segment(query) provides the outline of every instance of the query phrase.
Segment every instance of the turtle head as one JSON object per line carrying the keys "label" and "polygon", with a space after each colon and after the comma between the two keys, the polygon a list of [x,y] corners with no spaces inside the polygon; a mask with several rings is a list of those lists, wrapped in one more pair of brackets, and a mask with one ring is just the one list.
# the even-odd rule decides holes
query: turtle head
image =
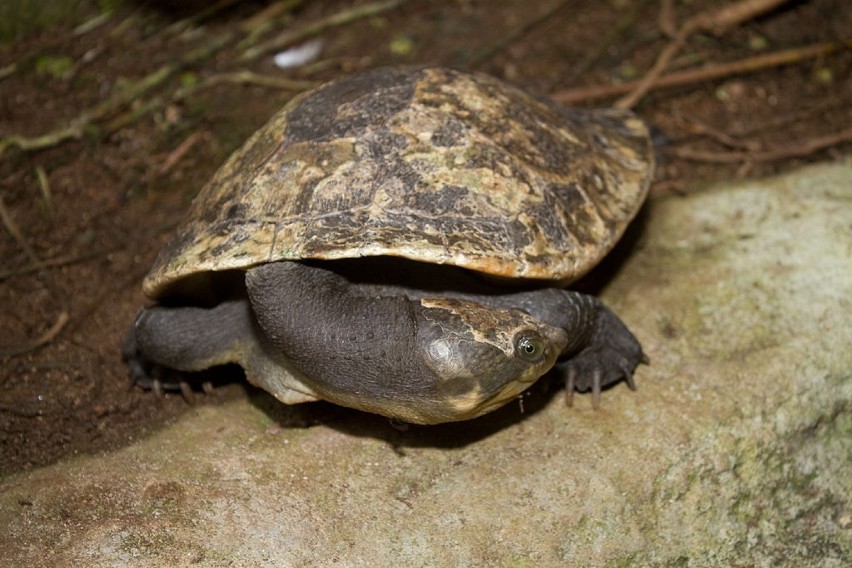
{"label": "turtle head", "polygon": [[421,299],[418,311],[417,347],[424,364],[435,376],[436,401],[432,411],[443,414],[440,421],[468,420],[494,410],[515,398],[552,367],[556,359],[569,342],[565,330],[542,323],[520,309],[500,309],[462,300],[443,298]]}

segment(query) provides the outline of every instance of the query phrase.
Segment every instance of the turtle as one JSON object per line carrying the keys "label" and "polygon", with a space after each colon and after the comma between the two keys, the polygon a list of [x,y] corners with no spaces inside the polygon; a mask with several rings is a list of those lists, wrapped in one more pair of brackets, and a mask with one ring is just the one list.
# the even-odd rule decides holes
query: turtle
{"label": "turtle", "polygon": [[123,349],[132,381],[146,387],[174,386],[169,373],[189,373],[232,362],[244,367],[247,380],[287,404],[323,400],[418,425],[474,419],[515,399],[551,369],[563,377],[568,392],[592,390],[593,405],[598,405],[602,388],[624,380],[634,389],[634,369],[647,359],[637,338],[598,298],[565,288],[596,265],[614,246],[645,200],[655,164],[647,126],[629,110],[567,108],[485,74],[438,67],[382,67],[343,76],[293,98],[229,157],[193,200],[187,217],[143,281],[143,292],[154,302],[139,311]]}

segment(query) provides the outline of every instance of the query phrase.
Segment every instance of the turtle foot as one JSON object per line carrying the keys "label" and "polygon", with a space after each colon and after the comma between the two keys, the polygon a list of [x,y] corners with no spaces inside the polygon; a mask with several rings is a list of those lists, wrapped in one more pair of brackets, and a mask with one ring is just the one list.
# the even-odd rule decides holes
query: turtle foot
{"label": "turtle foot", "polygon": [[603,305],[599,312],[592,336],[587,346],[568,359],[558,362],[556,366],[565,381],[567,402],[569,406],[573,404],[573,391],[585,392],[591,390],[593,408],[600,408],[601,390],[624,379],[631,390],[636,390],[633,373],[638,364],[650,362],[637,339],[617,316]]}
{"label": "turtle foot", "polygon": [[[134,329],[132,329],[122,346],[122,360],[127,364],[129,372],[129,388],[137,387],[152,391],[159,396],[165,396],[166,393],[179,392],[182,397],[189,405],[195,401],[195,394],[186,374],[155,363],[146,358],[138,349],[136,343]],[[201,386],[205,394],[211,394],[215,391],[210,381],[204,381]]]}

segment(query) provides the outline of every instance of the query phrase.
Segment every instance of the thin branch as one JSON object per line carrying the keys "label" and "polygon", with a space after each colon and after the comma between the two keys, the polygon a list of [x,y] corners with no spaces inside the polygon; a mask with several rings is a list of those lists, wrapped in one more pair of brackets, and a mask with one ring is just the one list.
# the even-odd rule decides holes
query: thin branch
{"label": "thin branch", "polygon": [[107,10],[75,27],[73,30],[73,34],[78,37],[89,33],[107,23],[114,15],[113,11]]}
{"label": "thin branch", "polygon": [[759,146],[757,142],[753,140],[742,140],[710,125],[693,118],[689,119],[677,114],[674,118],[677,125],[689,133],[695,135],[708,137],[725,146],[742,150],[754,152],[759,150]]}
{"label": "thin branch", "polygon": [[237,45],[238,49],[246,49],[255,44],[260,37],[281,24],[281,21],[302,5],[307,0],[282,0],[268,6],[242,22],[239,27],[247,36]]}
{"label": "thin branch", "polygon": [[252,85],[299,92],[316,87],[318,83],[316,81],[293,79],[271,75],[261,74],[246,70],[212,75],[203,81],[202,89],[224,83],[230,83],[246,85]]}
{"label": "thin branch", "polygon": [[331,28],[348,24],[361,19],[377,15],[394,9],[404,4],[410,0],[384,0],[358,6],[315,21],[303,27],[284,31],[274,38],[244,51],[237,61],[244,62],[252,61],[271,52],[280,50],[294,43],[311,38]]}
{"label": "thin branch", "polygon": [[615,103],[616,108],[633,108],[660,78],[673,59],[685,44],[688,38],[694,33],[702,30],[720,34],[732,27],[759,16],[780,6],[790,0],[742,0],[734,4],[713,12],[703,12],[687,20],[671,41],[662,51],[649,71],[630,93]]}
{"label": "thin branch", "polygon": [[0,80],[4,79],[12,75],[17,71],[18,65],[17,63],[12,63],[0,68]]}
{"label": "thin branch", "polygon": [[107,133],[116,132],[170,102],[179,102],[203,90],[224,83],[229,83],[259,86],[299,92],[315,87],[317,83],[313,81],[292,79],[256,73],[246,70],[212,75],[197,83],[180,87],[171,94],[169,98],[157,97],[150,99],[143,104],[135,106],[125,113],[114,118],[103,126],[103,130]]}
{"label": "thin branch", "polygon": [[[726,63],[709,65],[696,69],[685,70],[660,77],[651,87],[655,89],[684,86],[754,72],[765,69],[787,65],[830,54],[845,47],[852,48],[852,38],[836,43],[823,43],[766,54]],[[620,84],[595,86],[559,91],[551,94],[551,99],[564,104],[571,104],[608,98],[633,91],[643,82],[638,80]]]}
{"label": "thin branch", "polygon": [[677,34],[677,27],[673,0],[662,0],[658,17],[658,27],[670,38],[674,38]]}
{"label": "thin branch", "polygon": [[15,356],[27,353],[36,350],[52,341],[62,330],[68,322],[70,318],[68,312],[63,310],[59,315],[55,323],[43,334],[38,338],[25,347],[15,348],[8,350],[0,350],[0,356]]}
{"label": "thin branch", "polygon": [[577,78],[581,77],[606,54],[608,49],[627,31],[634,27],[639,17],[647,5],[652,0],[641,0],[631,4],[632,8],[626,11],[612,28],[608,30],[602,41],[571,69],[566,82],[573,83]]}
{"label": "thin branch", "polygon": [[789,0],[742,0],[711,13],[698,14],[698,18],[702,19],[699,25],[701,29],[707,30],[718,36],[722,35],[732,28],[740,25],[745,22],[761,16],[776,9],[789,2]]}
{"label": "thin branch", "polygon": [[44,415],[42,414],[44,413],[40,410],[31,411],[33,410],[28,410],[19,406],[10,404],[0,403],[0,412],[6,412],[18,416],[26,418],[33,418]]}
{"label": "thin branch", "polygon": [[514,31],[503,36],[496,42],[483,48],[473,55],[468,65],[472,68],[477,68],[490,59],[495,55],[519,39],[566,7],[568,0],[562,0],[552,6],[541,14],[533,18]]}
{"label": "thin branch", "polygon": [[29,244],[14,222],[0,195],[0,221],[8,232],[32,262],[39,262],[39,259],[35,252]]}
{"label": "thin branch", "polygon": [[176,164],[180,162],[193,147],[206,136],[209,137],[209,133],[204,131],[195,131],[173,150],[166,158],[156,172],[156,176],[163,176],[173,169]]}
{"label": "thin branch", "polygon": [[102,256],[114,250],[119,247],[108,248],[77,255],[68,255],[45,260],[39,260],[25,266],[0,272],[0,282],[15,276],[25,275],[46,268],[52,268],[74,264]]}
{"label": "thin branch", "polygon": [[80,138],[86,130],[96,121],[131,102],[143,94],[161,84],[177,70],[177,65],[171,64],[162,67],[126,88],[114,94],[104,101],[82,112],[66,126],[58,128],[43,135],[30,138],[18,135],[12,135],[0,141],[0,155],[9,147],[16,147],[25,151],[34,151],[54,146],[67,140]]}
{"label": "thin branch", "polygon": [[717,163],[764,162],[804,157],[824,149],[846,142],[852,141],[852,128],[838,132],[810,139],[799,143],[758,152],[718,152],[695,150],[688,148],[670,148],[666,153],[680,158],[693,161]]}
{"label": "thin branch", "polygon": [[220,12],[238,3],[241,0],[219,0],[196,12],[184,19],[176,22],[164,30],[166,34],[175,34],[181,31],[198,25],[214,16]]}
{"label": "thin branch", "polygon": [[39,165],[40,166],[36,166],[35,171],[39,187],[44,203],[45,208],[48,215],[52,216],[55,211],[52,193],[47,175],[43,167]]}
{"label": "thin branch", "polygon": [[28,137],[13,135],[0,140],[0,156],[6,148],[17,147],[24,151],[34,151],[54,146],[70,139],[80,138],[86,130],[92,127],[96,121],[101,120],[133,102],[162,84],[182,69],[216,53],[227,45],[231,39],[230,35],[216,37],[205,45],[189,53],[180,61],[163,66],[127,87],[115,93],[105,100],[83,111],[67,125],[36,137]]}

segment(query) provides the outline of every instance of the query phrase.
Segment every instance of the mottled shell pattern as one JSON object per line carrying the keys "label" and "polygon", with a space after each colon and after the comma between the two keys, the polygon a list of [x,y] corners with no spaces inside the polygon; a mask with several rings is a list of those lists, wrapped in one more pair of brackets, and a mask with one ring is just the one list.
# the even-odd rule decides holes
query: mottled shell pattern
{"label": "mottled shell pattern", "polygon": [[644,201],[653,171],[653,153],[646,126],[629,111],[567,108],[535,98],[490,76],[446,69],[402,67],[377,69],[335,80],[295,98],[228,159],[194,200],[188,218],[145,279],[144,290],[151,298],[160,298],[173,283],[202,272],[238,269],[285,259],[331,259],[389,255],[431,263],[450,264],[503,277],[547,279],[567,283],[588,271],[612,248]]}

